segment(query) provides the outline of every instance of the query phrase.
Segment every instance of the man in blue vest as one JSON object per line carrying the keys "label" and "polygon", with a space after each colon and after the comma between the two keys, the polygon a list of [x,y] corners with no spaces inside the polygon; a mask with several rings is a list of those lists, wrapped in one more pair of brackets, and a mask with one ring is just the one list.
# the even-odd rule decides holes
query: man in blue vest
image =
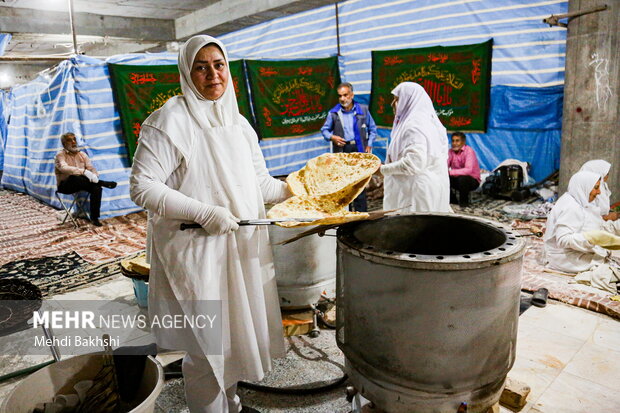
{"label": "man in blue vest", "polygon": [[[331,109],[321,130],[321,132],[325,140],[332,143],[334,153],[341,152],[347,153],[356,152],[362,152],[371,153],[373,144],[376,137],[376,125],[369,112],[367,106],[358,103],[354,101],[353,86],[349,83],[345,82],[340,84],[337,88],[337,92],[339,97],[339,103]],[[352,206],[354,211],[363,212],[367,211],[366,191],[365,190],[353,201]]]}

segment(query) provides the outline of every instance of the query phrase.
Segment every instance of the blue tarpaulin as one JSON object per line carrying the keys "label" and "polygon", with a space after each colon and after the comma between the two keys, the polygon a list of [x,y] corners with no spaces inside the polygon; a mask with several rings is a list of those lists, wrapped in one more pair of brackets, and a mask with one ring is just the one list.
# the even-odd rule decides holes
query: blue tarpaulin
{"label": "blue tarpaulin", "polygon": [[522,130],[557,130],[562,128],[562,110],[563,86],[559,86],[543,88],[494,86],[491,91],[491,108],[489,116],[489,126],[495,129]]}
{"label": "blue tarpaulin", "polygon": [[9,109],[10,101],[10,92],[0,90],[0,171],[2,170],[2,166],[4,162],[4,152],[8,130],[7,129],[7,118]]}
{"label": "blue tarpaulin", "polygon": [[468,134],[467,142],[477,153],[482,168],[491,170],[504,160],[511,158],[529,162],[533,166],[529,174],[538,182],[559,169],[562,114],[563,86],[542,88],[495,86],[491,89],[490,123],[486,134]]}
{"label": "blue tarpaulin", "polygon": [[12,35],[10,34],[0,33],[0,56],[4,55],[5,50],[12,37]]}

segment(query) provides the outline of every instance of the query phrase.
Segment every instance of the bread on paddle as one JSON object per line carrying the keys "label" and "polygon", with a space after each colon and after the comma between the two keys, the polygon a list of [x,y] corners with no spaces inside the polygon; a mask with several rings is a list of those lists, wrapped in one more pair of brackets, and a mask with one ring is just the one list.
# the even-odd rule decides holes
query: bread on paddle
{"label": "bread on paddle", "polygon": [[317,218],[317,220],[308,223],[292,222],[285,222],[277,224],[283,227],[292,227],[316,225],[338,224],[360,219],[364,219],[368,217],[368,213],[354,212],[349,211],[336,199],[328,196],[324,197],[294,196],[285,201],[274,206],[269,212],[267,216],[270,218]]}
{"label": "bread on paddle", "polygon": [[304,168],[288,176],[287,182],[291,190],[295,195],[287,200],[274,206],[268,213],[268,218],[317,218],[317,220],[309,223],[286,222],[277,225],[285,227],[291,227],[315,225],[332,225],[368,218],[368,213],[350,212],[345,208],[361,193],[369,182],[373,173],[380,167],[381,163],[377,157],[371,154],[361,153],[330,153],[311,159]]}
{"label": "bread on paddle", "polygon": [[312,159],[300,170],[292,173],[287,177],[286,181],[292,193],[298,196],[321,196],[334,194],[354,185],[371,177],[381,165],[380,159],[374,155],[366,153],[327,153]]}

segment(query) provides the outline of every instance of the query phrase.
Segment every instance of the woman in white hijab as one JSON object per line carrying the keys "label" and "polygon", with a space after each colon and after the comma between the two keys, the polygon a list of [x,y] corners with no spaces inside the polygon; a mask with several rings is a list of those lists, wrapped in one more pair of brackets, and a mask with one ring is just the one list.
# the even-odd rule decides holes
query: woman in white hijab
{"label": "woman in white hijab", "polygon": [[421,85],[410,82],[403,82],[393,90],[395,110],[395,118],[385,163],[380,170],[384,177],[384,195],[383,206],[385,210],[399,209],[403,212],[452,212],[449,203],[449,179],[447,163],[448,145],[446,130],[437,117],[431,100]]}
{"label": "woman in white hijab", "polygon": [[570,273],[576,273],[588,270],[599,264],[603,264],[610,254],[608,250],[592,244],[584,237],[583,232],[603,229],[603,221],[595,201],[600,192],[601,175],[587,171],[580,171],[571,177],[567,192],[561,196],[547,217],[547,226],[544,238],[546,256],[549,268]]}
{"label": "woman in white hijab", "polygon": [[602,177],[601,188],[600,187],[601,193],[596,199],[596,203],[600,210],[600,213],[605,221],[616,221],[619,215],[615,212],[610,212],[610,202],[611,192],[607,183],[611,167],[610,163],[604,160],[590,160],[583,164],[580,171],[589,171],[595,173]]}
{"label": "woman in white hijab", "polygon": [[[235,385],[241,380],[260,380],[271,367],[272,358],[282,356],[284,351],[281,320],[268,235],[264,227],[238,227],[238,219],[265,218],[264,202],[281,202],[289,196],[286,184],[269,176],[255,133],[246,119],[239,114],[225,46],[214,38],[202,35],[193,37],[184,44],[179,53],[179,66],[182,95],[173,97],[143,123],[130,181],[130,194],[135,203],[148,210],[151,217],[148,230],[150,264],[149,297],[150,318],[177,315],[189,317],[205,313],[207,302],[222,306],[217,318],[221,323],[221,340],[214,328],[172,329],[152,327],[159,347],[188,351],[182,365],[188,406],[192,413],[237,413],[241,408]],[[196,222],[203,228],[181,231],[178,226],[185,222]]]}

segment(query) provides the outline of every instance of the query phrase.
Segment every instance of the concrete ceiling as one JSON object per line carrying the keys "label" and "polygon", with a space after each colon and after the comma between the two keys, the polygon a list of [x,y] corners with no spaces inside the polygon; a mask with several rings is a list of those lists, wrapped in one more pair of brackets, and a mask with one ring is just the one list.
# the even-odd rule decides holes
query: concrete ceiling
{"label": "concrete ceiling", "polygon": [[[74,20],[79,53],[101,57],[115,54],[144,51],[165,51],[170,42],[182,41],[195,34],[206,33],[216,36],[276,18],[335,3],[335,0],[161,0],[73,0]],[[69,0],[0,0],[0,33],[9,33],[13,36],[0,62],[31,62],[53,55],[58,58],[72,55],[73,49],[69,12]]]}

